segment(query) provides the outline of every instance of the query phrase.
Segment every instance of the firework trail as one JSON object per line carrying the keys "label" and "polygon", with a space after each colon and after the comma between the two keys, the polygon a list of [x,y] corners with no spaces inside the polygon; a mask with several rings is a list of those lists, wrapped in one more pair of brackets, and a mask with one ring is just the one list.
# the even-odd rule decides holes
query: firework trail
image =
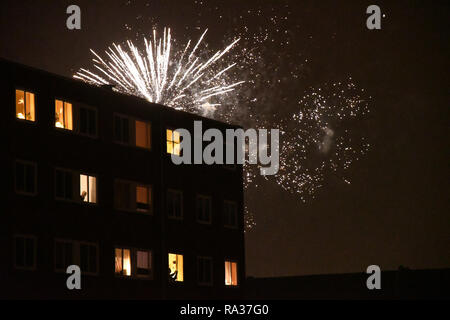
{"label": "firework trail", "polygon": [[194,46],[189,39],[183,50],[173,50],[171,32],[170,28],[164,28],[163,37],[159,39],[154,28],[152,40],[144,39],[144,50],[140,51],[129,39],[126,43],[126,47],[113,43],[105,53],[105,59],[92,50],[95,72],[82,67],[73,77],[97,85],[114,85],[116,90],[121,92],[139,96],[151,102],[160,104],[190,112],[199,113],[203,115],[211,115],[221,105],[220,100],[222,96],[234,90],[245,81],[232,81],[228,73],[237,63],[226,64],[222,58],[239,42],[239,38],[234,40],[222,50],[219,50],[207,58],[204,51],[199,55],[207,29],[202,34]]}

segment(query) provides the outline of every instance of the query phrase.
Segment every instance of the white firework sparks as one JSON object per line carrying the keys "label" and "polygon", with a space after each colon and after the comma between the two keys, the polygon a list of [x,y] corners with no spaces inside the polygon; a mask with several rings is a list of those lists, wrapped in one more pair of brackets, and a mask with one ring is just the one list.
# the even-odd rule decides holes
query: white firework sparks
{"label": "white firework sparks", "polygon": [[153,32],[153,38],[149,41],[144,37],[145,50],[141,51],[134,45],[132,41],[128,40],[125,48],[114,43],[105,52],[107,58],[103,58],[92,50],[95,72],[82,67],[73,77],[97,85],[114,85],[115,90],[142,97],[150,102],[163,104],[174,108],[206,115],[213,113],[216,107],[220,105],[220,97],[236,89],[243,81],[233,81],[227,74],[237,63],[225,64],[222,58],[238,43],[240,39],[236,39],[223,49],[206,58],[202,55],[196,55],[208,30],[204,31],[193,47],[190,39],[182,51],[173,50],[171,32],[170,28],[164,28],[163,38],[158,38],[155,28]]}

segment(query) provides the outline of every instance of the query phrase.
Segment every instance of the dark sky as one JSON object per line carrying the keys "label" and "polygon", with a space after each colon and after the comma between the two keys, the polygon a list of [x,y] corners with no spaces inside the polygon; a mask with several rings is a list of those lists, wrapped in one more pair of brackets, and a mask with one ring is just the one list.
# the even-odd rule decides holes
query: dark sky
{"label": "dark sky", "polygon": [[[0,4],[0,57],[12,60],[69,77],[81,67],[90,65],[90,47],[100,52],[113,42],[119,42],[150,30],[152,26],[171,26],[178,37],[198,37],[200,29],[209,28],[209,43],[213,48],[222,46],[224,38],[247,26],[252,30],[268,28],[274,44],[266,46],[265,62],[279,65],[278,76],[301,65],[301,81],[284,93],[285,103],[265,100],[262,108],[286,113],[297,98],[292,92],[328,81],[336,81],[351,76],[372,98],[364,134],[371,140],[371,152],[350,168],[350,186],[330,175],[314,199],[304,204],[295,196],[272,186],[248,189],[246,197],[256,215],[257,225],[246,236],[247,274],[257,276],[273,276],[364,271],[368,265],[377,264],[383,269],[394,269],[401,265],[413,268],[450,267],[450,231],[448,151],[449,105],[449,5],[444,1],[237,1],[233,0],[223,1],[46,1],[2,0]],[[378,4],[385,15],[381,30],[369,31],[365,25],[365,10],[369,4]],[[82,30],[70,32],[65,26],[65,10],[70,3],[80,5],[82,12]],[[248,88],[258,95],[266,87]],[[249,15],[249,11],[261,11],[263,16]],[[287,33],[290,45],[282,45]],[[270,24],[270,17],[276,17],[278,23]]]}

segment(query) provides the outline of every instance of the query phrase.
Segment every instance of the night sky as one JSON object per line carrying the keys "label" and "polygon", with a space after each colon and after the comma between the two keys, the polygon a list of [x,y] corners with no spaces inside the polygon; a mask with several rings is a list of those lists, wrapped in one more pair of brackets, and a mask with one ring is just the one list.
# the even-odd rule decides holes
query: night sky
{"label": "night sky", "polygon": [[[170,26],[177,39],[197,39],[205,28],[209,28],[207,42],[211,49],[219,49],[235,37],[243,37],[242,44],[257,52],[251,75],[259,74],[259,81],[242,86],[241,96],[258,98],[251,110],[255,113],[265,114],[267,119],[293,112],[302,93],[312,86],[317,87],[351,78],[368,95],[370,112],[354,130],[356,135],[367,137],[371,146],[369,152],[353,163],[346,173],[349,184],[331,172],[327,173],[320,188],[304,202],[295,194],[291,194],[273,183],[261,182],[258,188],[250,185],[245,195],[248,206],[255,217],[256,225],[246,233],[247,274],[251,276],[274,276],[365,271],[367,265],[376,264],[383,270],[395,269],[402,265],[413,269],[450,267],[449,173],[448,169],[449,125],[449,5],[444,1],[261,1],[167,1],[125,1],[47,1],[1,0],[0,5],[0,57],[70,77],[82,67],[91,67],[89,48],[101,53],[113,42],[120,43],[130,38],[137,43],[155,27]],[[367,30],[366,25],[366,7],[377,3],[386,16],[382,19],[381,30]],[[80,6],[82,14],[82,29],[71,31],[66,28],[66,7],[72,4]],[[268,36],[256,45],[251,36],[262,35]]]}

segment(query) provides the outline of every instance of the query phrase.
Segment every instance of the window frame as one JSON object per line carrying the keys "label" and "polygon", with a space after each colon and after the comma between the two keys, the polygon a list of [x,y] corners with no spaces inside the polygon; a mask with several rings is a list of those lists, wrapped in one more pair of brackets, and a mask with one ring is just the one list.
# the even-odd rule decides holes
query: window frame
{"label": "window frame", "polygon": [[[213,216],[212,209],[212,196],[210,196],[203,194],[196,194],[195,203],[195,211],[196,221],[201,224],[208,225],[212,225],[212,214]],[[209,219],[208,221],[202,220],[199,219],[198,212],[199,199],[209,199]]]}
{"label": "window frame", "polygon": [[36,91],[30,91],[20,86],[15,86],[14,95],[16,100],[16,92],[17,90],[25,92],[24,93],[24,105],[25,113],[26,111],[26,93],[29,93],[34,95],[34,102],[35,106],[34,115],[34,120],[27,120],[25,115],[25,119],[21,119],[17,117],[17,107],[16,102],[14,104],[16,109],[15,114],[15,116],[16,120],[23,123],[36,124],[38,120],[37,113],[37,95]]}
{"label": "window frame", "polygon": [[[69,99],[62,98],[55,96],[53,100],[54,104],[53,115],[54,113],[53,128],[58,131],[67,133],[70,132],[74,134],[76,133],[75,119],[74,112],[75,107],[74,106],[74,102],[70,101],[69,100]],[[57,127],[56,124],[56,102],[60,100],[63,104],[63,109],[66,103],[71,105],[72,111],[72,129],[68,129],[64,127]],[[66,110],[64,110],[64,122],[65,124],[66,116]]]}
{"label": "window frame", "polygon": [[[127,246],[117,245],[113,246],[114,268],[114,275],[116,278],[123,279],[146,280],[154,280],[154,261],[153,250],[151,249],[138,248]],[[137,251],[145,252],[149,252],[150,265],[149,263],[150,271],[150,275],[141,275],[137,274]],[[130,275],[123,275],[123,250],[130,250]],[[122,271],[120,274],[115,272],[115,268],[116,250],[118,249],[122,250]]]}
{"label": "window frame", "polygon": [[[57,268],[56,249],[56,242],[64,243],[64,244],[68,243],[72,244],[72,264],[80,267],[81,273],[82,275],[97,276],[99,275],[100,263],[99,255],[100,257],[99,244],[96,242],[87,241],[81,240],[82,241],[60,238],[54,238],[53,245],[53,256],[54,264],[53,268],[55,273],[66,273],[66,269]],[[81,245],[95,246],[96,250],[96,272],[84,271],[81,267]]]}
{"label": "window frame", "polygon": [[[23,160],[19,159],[15,159],[14,162],[14,189],[16,194],[21,195],[29,196],[33,197],[37,196],[38,192],[38,167],[36,162]],[[30,165],[34,167],[34,192],[30,193],[25,191],[22,191],[18,190],[17,185],[17,178],[18,180],[17,173],[17,163],[20,163],[24,165]]]}
{"label": "window frame", "polygon": [[[154,263],[153,250],[149,249],[137,248],[133,248],[132,259],[133,261],[133,254],[135,259],[134,273],[133,270],[133,265],[132,268],[132,275],[135,278],[147,280],[153,280],[154,276]],[[141,275],[137,273],[138,255],[137,256],[138,251],[143,252],[148,252],[150,261],[149,263],[150,271],[149,275]]]}
{"label": "window frame", "polygon": [[[224,200],[223,203],[224,224],[225,229],[226,228],[233,229],[237,229],[239,228],[238,215],[238,203],[237,201],[229,200]],[[230,217],[226,218],[225,215],[229,213],[226,213],[225,210],[226,204],[234,204],[235,208],[235,213],[234,211],[236,224],[234,225],[227,224],[227,221],[224,219],[228,219]]]}
{"label": "window frame", "polygon": [[[182,258],[182,281],[178,281],[176,280],[172,281],[168,279],[170,275],[169,273],[167,276],[167,280],[169,285],[180,285],[184,284],[186,280],[185,277],[185,255],[181,253],[177,250],[172,250],[174,251],[168,251],[166,256],[168,264],[168,268],[170,271],[170,265],[169,256],[170,254],[183,257]],[[177,276],[178,278],[178,273]]]}
{"label": "window frame", "polygon": [[[79,171],[75,173],[79,176],[78,179],[80,180],[82,175],[89,177],[88,178],[88,187],[89,185],[89,178],[91,177],[96,179],[96,202],[92,202],[86,201],[81,200],[81,194],[79,195],[80,197],[80,201],[78,201],[84,205],[97,206],[98,206],[99,202],[99,182],[98,184],[99,179],[98,175],[89,173],[84,171]],[[79,187],[81,188],[81,183],[78,183]],[[88,195],[89,197],[89,192]]]}
{"label": "window frame", "polygon": [[[181,134],[180,137],[180,142],[178,143],[177,143],[175,142],[174,137],[174,132],[177,132],[175,128],[171,127],[166,127],[164,131],[165,135],[165,154],[171,156],[176,156],[181,157],[183,154],[183,150],[181,149]],[[172,153],[168,152],[167,148],[167,144],[170,142],[172,145]],[[176,144],[180,145],[179,146],[180,151],[179,154],[174,153],[175,147]],[[169,140],[167,135],[167,131],[169,130],[172,131],[172,140]],[[180,134],[179,131],[178,134]]]}
{"label": "window frame", "polygon": [[[202,286],[213,286],[214,280],[214,272],[213,274],[214,268],[214,261],[212,257],[210,256],[197,256],[197,285]],[[211,277],[210,282],[204,282],[200,280],[200,261],[203,260],[209,260],[210,262],[210,273]]]}
{"label": "window frame", "polygon": [[[73,125],[74,129],[73,132],[81,136],[88,137],[94,139],[98,139],[99,135],[99,113],[98,108],[80,103],[78,103],[78,105],[74,107],[74,104],[72,104],[72,109],[77,109],[76,112],[76,117]],[[88,133],[83,133],[79,130],[81,130],[81,109],[85,109],[87,110],[94,111],[95,113],[95,126],[96,126],[94,135],[92,135]],[[74,110],[72,110],[72,113],[74,113]]]}
{"label": "window frame", "polygon": [[180,216],[178,217],[175,216],[169,213],[169,212],[167,209],[167,217],[170,219],[174,220],[178,220],[180,221],[184,219],[184,204],[183,191],[178,189],[175,189],[169,188],[168,187],[166,197],[167,195],[166,208],[168,209],[168,205],[169,199],[168,194],[171,193],[178,194],[181,196],[180,211]]}
{"label": "window frame", "polygon": [[[226,275],[226,267],[225,265],[228,261],[230,264],[235,263],[236,263],[236,285],[230,284],[228,286],[224,280],[224,286],[227,288],[236,288],[240,286],[239,268],[239,264],[238,260],[230,258],[226,258],[225,257],[223,267],[224,265],[224,278]],[[231,279],[232,277],[232,266],[231,268]]]}
{"label": "window frame", "polygon": [[[113,113],[113,143],[123,146],[136,148],[140,150],[144,150],[151,151],[152,149],[152,121],[132,116],[119,113]],[[136,121],[142,122],[149,125],[149,142],[150,146],[148,148],[146,147],[138,146],[136,143]],[[126,119],[128,122],[128,142],[125,142],[117,140],[115,135],[116,133],[116,116],[122,119]],[[121,135],[123,133],[121,129]]]}
{"label": "window frame", "polygon": [[[13,263],[14,269],[18,270],[35,271],[37,268],[37,237],[33,235],[29,234],[14,234],[13,237]],[[16,239],[18,238],[31,239],[33,240],[33,265],[29,267],[30,266],[18,266],[17,263],[17,254]],[[25,251],[24,254],[26,255]]]}
{"label": "window frame", "polygon": [[[72,203],[76,203],[88,206],[98,206],[99,202],[99,190],[98,175],[88,173],[85,171],[71,169],[59,167],[54,167],[54,199],[57,201]],[[82,174],[89,177],[96,177],[96,203],[90,202],[86,202],[81,200],[80,189],[80,180]],[[57,171],[61,171],[66,173],[71,173],[72,177],[72,199],[57,197]],[[65,182],[64,187],[65,189]]]}
{"label": "window frame", "polygon": [[[114,181],[114,199],[117,199],[116,193],[117,189],[116,187],[117,183],[123,183],[130,184],[136,189],[133,193],[135,200],[131,199],[135,205],[135,208],[122,208],[118,206],[116,201],[114,201],[114,210],[119,211],[126,212],[137,213],[145,215],[153,216],[154,212],[154,197],[153,186],[152,184],[144,183],[139,182],[125,179],[115,178]],[[137,205],[137,186],[149,188],[150,204],[149,202],[149,210],[147,211],[138,210]]]}

